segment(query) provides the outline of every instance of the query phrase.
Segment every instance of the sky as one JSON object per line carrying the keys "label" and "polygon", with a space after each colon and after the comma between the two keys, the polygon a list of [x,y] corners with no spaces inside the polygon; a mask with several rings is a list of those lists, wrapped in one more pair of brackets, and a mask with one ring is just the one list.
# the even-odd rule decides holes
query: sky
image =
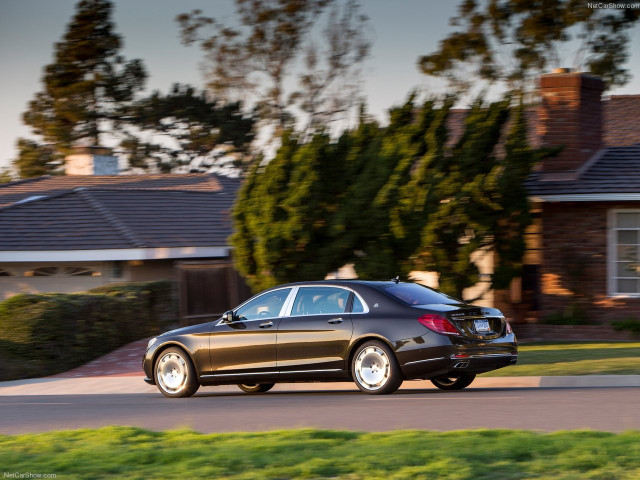
{"label": "sky", "polygon": [[[364,68],[363,88],[368,101],[369,112],[384,123],[388,108],[401,103],[412,89],[438,93],[443,91],[442,81],[421,74],[416,67],[418,56],[436,51],[439,41],[452,30],[448,20],[456,14],[457,0],[361,0],[363,11],[369,16],[373,42],[371,54]],[[76,0],[0,0],[0,168],[7,166],[16,155],[15,143],[18,137],[31,138],[30,129],[22,123],[21,117],[31,99],[42,88],[41,79],[44,67],[53,60],[55,42],[60,41],[75,11]],[[234,0],[113,0],[115,31],[123,37],[122,54],[128,59],[141,58],[149,75],[146,91],[159,90],[166,92],[173,83],[186,83],[201,87],[205,84],[201,69],[202,51],[195,46],[187,47],[181,44],[175,16],[200,8],[204,14],[234,25]],[[635,26],[629,47],[631,55],[627,66],[633,77],[626,86],[608,92],[613,95],[640,94],[640,26]]]}

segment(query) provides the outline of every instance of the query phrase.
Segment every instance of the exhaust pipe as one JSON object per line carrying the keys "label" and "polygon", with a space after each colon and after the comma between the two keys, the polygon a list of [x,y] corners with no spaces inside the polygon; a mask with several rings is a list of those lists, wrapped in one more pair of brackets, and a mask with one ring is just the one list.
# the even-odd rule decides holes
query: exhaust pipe
{"label": "exhaust pipe", "polygon": [[458,368],[462,369],[463,368],[467,368],[469,364],[469,362],[467,361],[462,361],[464,362],[459,362],[454,365],[454,368]]}

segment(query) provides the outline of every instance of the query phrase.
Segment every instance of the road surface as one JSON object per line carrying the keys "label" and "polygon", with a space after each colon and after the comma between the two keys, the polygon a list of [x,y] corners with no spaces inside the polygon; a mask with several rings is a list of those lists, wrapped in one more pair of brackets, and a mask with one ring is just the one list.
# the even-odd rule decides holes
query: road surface
{"label": "road surface", "polygon": [[362,394],[347,384],[340,390],[320,390],[274,391],[260,395],[250,395],[230,390],[202,389],[196,396],[186,399],[168,399],[157,393],[74,395],[12,395],[0,397],[0,434],[10,434],[113,425],[127,425],[156,430],[188,428],[201,432],[257,431],[286,428],[316,427],[326,429],[343,429],[361,431],[385,431],[399,429],[425,429],[442,431],[472,428],[511,428],[550,431],[570,429],[588,429],[618,432],[630,429],[640,429],[640,387],[580,388],[483,388],[452,392],[429,389],[401,390],[389,396],[374,396]]}

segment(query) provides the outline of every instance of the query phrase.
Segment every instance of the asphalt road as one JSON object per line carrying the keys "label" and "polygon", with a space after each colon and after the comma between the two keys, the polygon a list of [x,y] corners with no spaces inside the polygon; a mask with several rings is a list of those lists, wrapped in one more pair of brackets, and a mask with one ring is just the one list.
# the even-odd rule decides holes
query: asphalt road
{"label": "asphalt road", "polygon": [[388,396],[373,396],[362,394],[345,386],[344,390],[310,391],[276,391],[260,395],[203,390],[190,399],[168,399],[157,393],[88,395],[22,396],[0,396],[0,433],[9,434],[112,425],[127,425],[159,430],[186,427],[202,432],[254,431],[284,428],[312,427],[364,431],[384,431],[398,429],[427,429],[440,431],[471,428],[512,428],[550,431],[570,429],[590,429],[618,432],[630,429],[640,429],[640,387],[586,388],[490,388],[448,392],[431,389],[403,390]]}

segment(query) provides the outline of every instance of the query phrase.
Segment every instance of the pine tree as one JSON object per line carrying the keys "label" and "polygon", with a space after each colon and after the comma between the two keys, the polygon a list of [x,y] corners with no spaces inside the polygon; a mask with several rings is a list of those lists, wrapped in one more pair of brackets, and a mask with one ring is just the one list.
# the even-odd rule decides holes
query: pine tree
{"label": "pine tree", "polygon": [[240,102],[223,104],[214,99],[210,99],[204,90],[200,92],[188,85],[174,84],[169,94],[164,95],[157,91],[147,97],[137,101],[123,112],[123,119],[152,138],[169,137],[174,140],[175,146],[168,146],[167,142],[159,143],[141,141],[138,135],[131,135],[123,141],[122,146],[129,154],[129,166],[134,167],[149,168],[151,159],[163,171],[168,172],[179,166],[191,163],[195,158],[207,156],[216,146],[227,145],[227,154],[232,153],[245,152],[254,136],[254,117],[243,113]]}
{"label": "pine tree", "polygon": [[[74,144],[100,145],[102,133],[118,127],[120,109],[134,98],[135,93],[142,90],[147,75],[140,60],[125,61],[119,52],[122,46],[121,37],[114,32],[114,26],[111,20],[112,4],[107,0],[81,0],[62,40],[55,45],[55,62],[46,66],[42,81],[44,87],[29,104],[28,109],[23,116],[23,120],[44,143],[54,149],[57,157],[65,156]],[[34,151],[34,145],[28,142],[18,141],[23,166],[28,156]]]}

